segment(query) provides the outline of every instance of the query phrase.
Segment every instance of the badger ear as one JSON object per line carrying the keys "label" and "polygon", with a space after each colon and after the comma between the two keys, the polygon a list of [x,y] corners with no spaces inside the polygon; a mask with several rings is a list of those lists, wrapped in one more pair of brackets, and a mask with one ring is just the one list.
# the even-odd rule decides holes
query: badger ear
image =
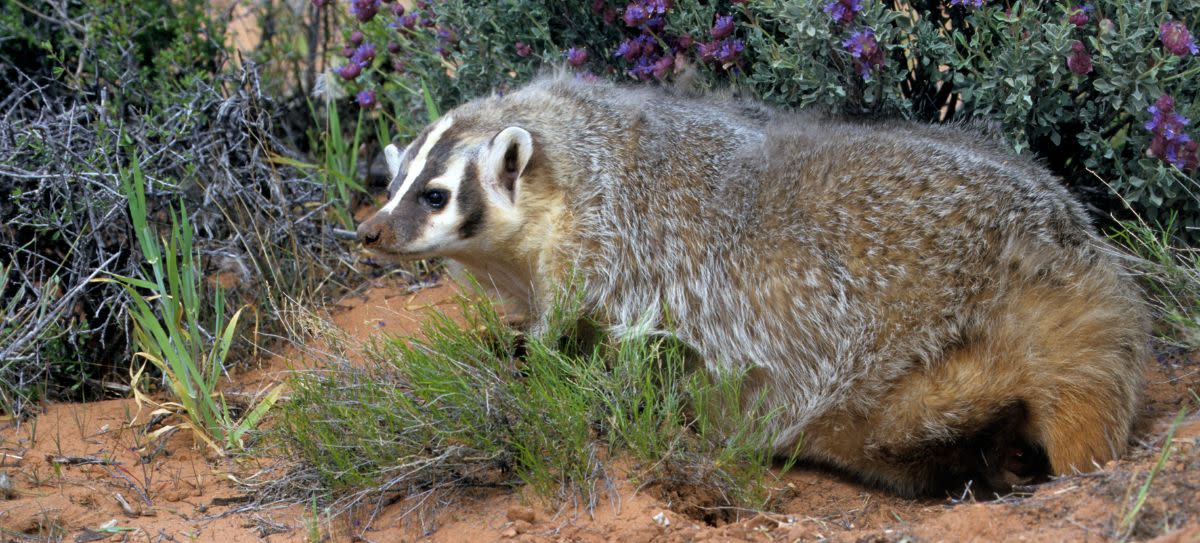
{"label": "badger ear", "polygon": [[533,153],[533,138],[527,130],[516,126],[511,126],[499,132],[490,143],[484,165],[484,178],[489,190],[506,199],[510,205],[516,202],[518,187],[518,181],[525,170]]}
{"label": "badger ear", "polygon": [[390,176],[389,182],[395,179],[400,170],[402,157],[402,152],[394,144],[390,144],[385,147],[384,152]]}

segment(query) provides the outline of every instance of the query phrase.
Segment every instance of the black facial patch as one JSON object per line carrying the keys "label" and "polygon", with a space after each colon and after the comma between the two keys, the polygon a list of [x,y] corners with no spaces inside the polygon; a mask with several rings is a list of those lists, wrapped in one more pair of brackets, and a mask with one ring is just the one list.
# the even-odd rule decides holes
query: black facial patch
{"label": "black facial patch", "polygon": [[464,218],[459,230],[461,238],[466,239],[474,236],[482,225],[485,213],[485,208],[482,201],[483,197],[479,183],[479,174],[478,165],[473,161],[469,161],[465,169],[464,175],[457,198],[458,207]]}
{"label": "black facial patch", "polygon": [[393,214],[394,219],[390,222],[395,230],[396,239],[406,243],[418,237],[420,230],[427,221],[432,210],[421,203],[420,199],[429,181],[445,173],[447,159],[451,156],[457,141],[456,136],[447,131],[431,149],[427,155],[424,167],[402,198]]}

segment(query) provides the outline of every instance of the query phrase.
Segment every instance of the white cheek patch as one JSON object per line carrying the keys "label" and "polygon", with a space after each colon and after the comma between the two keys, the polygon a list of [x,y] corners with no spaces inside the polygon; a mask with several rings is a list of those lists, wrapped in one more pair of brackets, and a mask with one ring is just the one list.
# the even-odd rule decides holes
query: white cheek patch
{"label": "white cheek patch", "polygon": [[393,212],[407,192],[411,189],[413,183],[426,165],[428,155],[433,147],[444,133],[453,125],[453,118],[448,116],[442,119],[435,125],[411,162],[404,181],[388,203],[380,209],[379,213],[389,213]]}

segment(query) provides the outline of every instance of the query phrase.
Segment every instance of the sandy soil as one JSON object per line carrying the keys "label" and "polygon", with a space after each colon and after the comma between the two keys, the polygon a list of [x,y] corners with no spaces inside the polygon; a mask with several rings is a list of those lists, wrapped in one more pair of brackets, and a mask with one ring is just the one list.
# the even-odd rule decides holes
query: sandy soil
{"label": "sandy soil", "polygon": [[[1155,478],[1137,520],[1128,528],[1121,522],[1160,455],[1173,416],[1188,403],[1189,391],[1200,391],[1200,357],[1195,353],[1175,353],[1159,357],[1148,369],[1147,403],[1136,436],[1138,443],[1124,458],[1089,474],[1061,478],[1036,488],[1031,496],[979,503],[972,499],[908,500],[869,488],[839,474],[803,466],[781,475],[776,490],[787,496],[778,514],[744,514],[737,521],[714,526],[684,513],[703,505],[685,491],[632,487],[616,466],[609,489],[590,510],[581,504],[546,504],[523,492],[498,489],[472,490],[452,496],[425,496],[331,521],[300,505],[248,509],[235,478],[258,478],[269,465],[214,457],[185,430],[157,438],[154,432],[172,421],[155,421],[131,400],[48,405],[40,416],[15,428],[10,421],[0,429],[0,542],[33,540],[92,541],[376,541],[569,541],[634,543],[652,541],[1103,541],[1123,538],[1172,542],[1200,542],[1200,418],[1193,414],[1176,429],[1170,455]],[[452,311],[454,290],[443,285],[418,290],[382,284],[336,304],[330,319],[353,343],[380,334],[411,334],[430,306]],[[313,365],[290,350],[235,378],[232,389],[251,391],[283,379],[290,370]]]}

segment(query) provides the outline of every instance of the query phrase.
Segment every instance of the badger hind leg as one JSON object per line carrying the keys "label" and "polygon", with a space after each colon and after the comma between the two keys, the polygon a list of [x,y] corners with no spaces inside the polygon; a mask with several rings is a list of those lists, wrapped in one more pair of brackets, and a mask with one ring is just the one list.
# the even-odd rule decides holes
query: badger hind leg
{"label": "badger hind leg", "polygon": [[904,493],[925,494],[951,491],[972,480],[973,487],[1005,494],[1014,484],[1032,482],[1047,476],[1089,471],[1124,452],[1138,404],[1148,336],[1142,303],[1114,269],[1060,261],[1054,277],[1039,268],[1004,285],[964,342],[948,351],[941,360],[917,369],[894,382],[868,417],[862,451],[866,476]]}
{"label": "badger hind leg", "polygon": [[1090,471],[1123,453],[1127,445],[1142,393],[1150,336],[1144,303],[1135,293],[1130,285],[1110,269],[1082,270],[1073,275],[1067,288],[1053,288],[1059,285],[1036,284],[1010,300],[1003,319],[994,330],[995,341],[1007,343],[1030,354],[1026,359],[1029,385],[1022,396],[1029,406],[1029,419],[1026,432],[1030,439],[1045,448],[1054,475]]}

